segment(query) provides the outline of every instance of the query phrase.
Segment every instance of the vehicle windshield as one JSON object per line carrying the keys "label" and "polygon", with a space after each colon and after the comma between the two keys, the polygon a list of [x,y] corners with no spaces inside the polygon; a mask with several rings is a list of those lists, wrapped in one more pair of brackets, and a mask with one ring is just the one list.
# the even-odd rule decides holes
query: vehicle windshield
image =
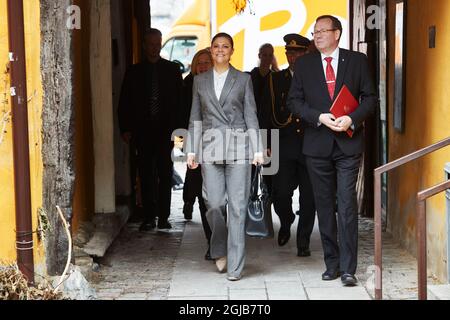
{"label": "vehicle windshield", "polygon": [[180,68],[183,73],[189,73],[191,68],[191,63],[194,56],[197,50],[198,44],[198,39],[195,37],[175,37],[168,40],[164,45],[161,51],[161,56],[164,58],[177,63],[180,64]]}

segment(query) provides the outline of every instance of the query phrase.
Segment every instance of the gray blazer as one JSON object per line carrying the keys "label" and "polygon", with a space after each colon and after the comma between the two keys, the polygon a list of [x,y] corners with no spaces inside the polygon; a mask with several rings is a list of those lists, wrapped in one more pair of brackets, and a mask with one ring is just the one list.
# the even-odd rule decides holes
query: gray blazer
{"label": "gray blazer", "polygon": [[253,159],[254,153],[262,151],[262,146],[256,110],[256,105],[250,75],[237,70],[231,65],[219,101],[215,94],[213,69],[194,77],[192,106],[189,124],[189,137],[187,143],[187,153],[195,153],[199,162],[211,163],[216,162]]}

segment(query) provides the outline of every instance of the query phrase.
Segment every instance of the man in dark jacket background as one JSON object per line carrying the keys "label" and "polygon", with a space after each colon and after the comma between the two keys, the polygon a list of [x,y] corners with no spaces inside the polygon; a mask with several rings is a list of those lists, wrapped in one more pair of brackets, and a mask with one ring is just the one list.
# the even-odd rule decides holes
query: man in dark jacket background
{"label": "man in dark jacket background", "polygon": [[118,112],[120,129],[123,140],[128,143],[133,139],[136,145],[138,159],[137,164],[141,183],[142,203],[145,217],[140,230],[145,231],[156,227],[156,217],[158,217],[158,229],[171,229],[168,219],[170,214],[171,196],[171,184],[173,165],[171,154],[173,147],[171,136],[172,132],[180,126],[182,78],[179,66],[160,57],[162,38],[161,32],[156,29],[149,29],[144,36],[144,45],[145,57],[143,62],[134,65],[126,72],[122,87]]}

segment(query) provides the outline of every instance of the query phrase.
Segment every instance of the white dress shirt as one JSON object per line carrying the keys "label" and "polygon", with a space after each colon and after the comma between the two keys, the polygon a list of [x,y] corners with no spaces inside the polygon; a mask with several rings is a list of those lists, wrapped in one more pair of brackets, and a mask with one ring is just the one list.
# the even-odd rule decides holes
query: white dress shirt
{"label": "white dress shirt", "polygon": [[330,55],[328,55],[328,56],[321,53],[321,55],[323,66],[325,77],[326,79],[327,60],[326,62],[325,58],[330,57],[332,57],[331,65],[332,65],[334,71],[335,77],[337,79],[339,60],[339,47],[337,47],[334,52]]}

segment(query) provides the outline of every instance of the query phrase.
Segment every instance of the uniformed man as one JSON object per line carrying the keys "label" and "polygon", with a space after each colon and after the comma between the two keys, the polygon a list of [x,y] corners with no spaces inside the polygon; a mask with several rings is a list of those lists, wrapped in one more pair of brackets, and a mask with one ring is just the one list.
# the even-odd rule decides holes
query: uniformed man
{"label": "uniformed man", "polygon": [[283,247],[290,239],[290,228],[295,219],[292,207],[292,198],[294,191],[298,186],[300,194],[300,210],[296,212],[299,216],[297,235],[297,242],[298,256],[310,256],[309,244],[315,218],[315,209],[313,193],[306,166],[305,159],[302,153],[303,135],[303,124],[301,119],[292,115],[286,107],[286,103],[292,80],[295,61],[299,57],[307,53],[310,43],[308,39],[297,34],[289,34],[284,37],[287,60],[290,68],[270,74],[264,102],[264,106],[266,122],[270,129],[280,129],[280,153],[279,158],[280,164],[278,173],[272,178],[272,199],[276,213],[279,217],[281,225],[278,236],[278,244]]}

